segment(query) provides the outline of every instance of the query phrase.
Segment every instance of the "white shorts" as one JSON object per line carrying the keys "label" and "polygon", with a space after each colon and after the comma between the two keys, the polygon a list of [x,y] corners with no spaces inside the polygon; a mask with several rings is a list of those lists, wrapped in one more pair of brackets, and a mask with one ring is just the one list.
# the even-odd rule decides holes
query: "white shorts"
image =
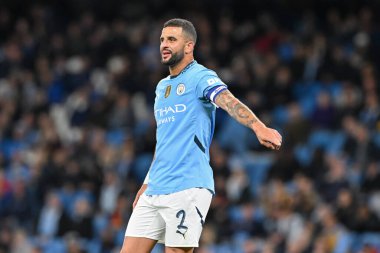
{"label": "white shorts", "polygon": [[192,188],[182,191],[165,195],[148,195],[142,194],[138,202],[131,215],[126,231],[125,236],[134,237],[142,237],[152,239],[164,244],[169,247],[198,247],[199,240],[205,219],[211,203],[212,198],[212,194],[208,189],[202,188]]}

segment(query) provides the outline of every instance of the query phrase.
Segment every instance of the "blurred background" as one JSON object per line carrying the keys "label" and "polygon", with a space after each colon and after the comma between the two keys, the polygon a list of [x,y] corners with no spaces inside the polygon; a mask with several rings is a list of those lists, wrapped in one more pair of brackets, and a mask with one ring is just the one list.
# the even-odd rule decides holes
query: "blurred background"
{"label": "blurred background", "polygon": [[[25,253],[115,253],[120,249],[136,192],[141,184],[150,165],[155,144],[155,126],[153,108],[155,84],[168,74],[167,67],[160,65],[159,38],[163,23],[173,17],[187,18],[195,24],[199,37],[195,55],[198,62],[216,71],[232,92],[252,109],[263,121],[283,133],[283,146],[279,152],[269,151],[259,146],[254,134],[218,109],[215,134],[211,154],[217,193],[210,209],[197,253],[307,253],[373,253],[380,252],[380,118],[379,93],[380,39],[380,0],[320,0],[298,1],[272,0],[260,1],[204,0],[180,1],[158,0],[137,1],[119,0],[65,0],[39,1],[1,0],[0,8],[0,253]],[[162,247],[157,246],[153,252],[162,252]]]}

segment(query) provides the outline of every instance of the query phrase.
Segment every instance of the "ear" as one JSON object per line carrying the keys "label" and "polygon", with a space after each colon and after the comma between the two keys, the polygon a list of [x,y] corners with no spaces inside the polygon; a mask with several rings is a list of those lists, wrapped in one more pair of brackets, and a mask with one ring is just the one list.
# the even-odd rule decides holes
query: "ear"
{"label": "ear", "polygon": [[187,41],[185,45],[185,54],[188,54],[193,53],[195,44],[193,41]]}

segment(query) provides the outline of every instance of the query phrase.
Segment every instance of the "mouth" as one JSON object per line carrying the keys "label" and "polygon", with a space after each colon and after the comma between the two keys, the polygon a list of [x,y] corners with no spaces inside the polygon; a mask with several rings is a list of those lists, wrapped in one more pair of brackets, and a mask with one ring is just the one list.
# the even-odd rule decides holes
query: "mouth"
{"label": "mouth", "polygon": [[161,54],[162,55],[162,59],[164,60],[168,59],[171,55],[172,53],[168,50],[163,50]]}

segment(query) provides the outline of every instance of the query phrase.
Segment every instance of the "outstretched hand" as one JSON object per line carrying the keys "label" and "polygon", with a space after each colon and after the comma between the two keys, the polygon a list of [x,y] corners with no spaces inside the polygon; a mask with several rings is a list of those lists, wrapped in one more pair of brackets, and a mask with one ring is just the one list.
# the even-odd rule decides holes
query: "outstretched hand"
{"label": "outstretched hand", "polygon": [[260,124],[259,126],[254,128],[254,130],[258,139],[260,143],[261,144],[268,148],[276,150],[279,150],[281,146],[282,142],[282,137],[278,132],[277,130],[270,128],[266,127],[264,124]]}

